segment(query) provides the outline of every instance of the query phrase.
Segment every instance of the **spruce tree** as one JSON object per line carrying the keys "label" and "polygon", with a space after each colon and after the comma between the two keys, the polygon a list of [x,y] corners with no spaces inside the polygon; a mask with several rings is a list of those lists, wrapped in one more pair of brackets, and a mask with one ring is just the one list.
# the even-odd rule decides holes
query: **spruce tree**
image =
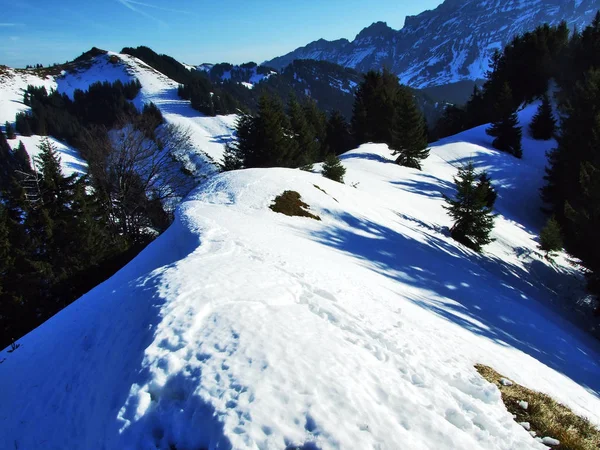
{"label": "spruce tree", "polygon": [[397,109],[396,111],[397,117],[393,137],[392,148],[397,156],[397,163],[403,166],[415,168],[421,170],[421,161],[429,156],[429,150],[427,147],[427,132],[424,118],[417,106],[412,92],[408,88],[404,87],[398,91]]}
{"label": "spruce tree", "polygon": [[400,86],[397,76],[385,69],[383,72],[370,71],[366,75],[355,95],[352,123],[352,130],[358,144],[369,142],[385,143],[398,155],[397,163],[406,166],[420,169],[420,161],[428,156],[426,129],[424,119],[415,102],[412,92],[406,87]]}
{"label": "spruce tree", "polygon": [[497,198],[497,193],[491,183],[491,180],[487,172],[483,171],[479,176],[477,188],[483,190],[484,194],[485,203],[488,208],[493,209],[495,203]]}
{"label": "spruce tree", "polygon": [[19,141],[19,145],[17,147],[14,152],[14,157],[18,170],[26,173],[31,172],[31,161],[28,153],[22,141]]}
{"label": "spruce tree", "polygon": [[24,112],[16,114],[15,126],[18,133],[23,136],[30,136],[33,134],[31,129],[30,118],[28,114]]}
{"label": "spruce tree", "polygon": [[513,102],[512,93],[508,83],[504,83],[503,87],[498,96],[495,108],[497,118],[486,131],[487,134],[495,138],[492,144],[496,149],[509,153],[518,158],[522,158],[522,150],[521,143],[522,133],[521,129],[518,125],[518,119]]}
{"label": "spruce tree", "polygon": [[227,171],[238,170],[243,168],[243,161],[240,157],[236,144],[232,143],[226,143],[224,153],[220,165],[220,170],[224,172]]}
{"label": "spruce tree", "polygon": [[252,119],[251,125],[245,121],[241,125],[246,128],[238,131],[238,137],[245,133],[250,134],[246,137],[250,145],[245,148],[240,146],[245,167],[293,167],[298,159],[298,147],[296,142],[293,138],[290,124],[281,104],[277,99],[267,96],[262,96],[259,101],[257,116]]}
{"label": "spruce tree", "polygon": [[561,233],[560,226],[554,217],[551,217],[543,228],[540,233],[540,243],[539,248],[545,252],[547,257],[553,252],[559,250],[563,247],[563,243]]}
{"label": "spruce tree", "polygon": [[327,157],[323,165],[322,172],[323,176],[339,183],[343,183],[344,176],[346,172],[346,169],[343,165],[340,159],[334,153],[330,153]]}
{"label": "spruce tree", "polygon": [[293,94],[289,99],[288,104],[288,114],[290,125],[294,139],[298,148],[298,152],[291,164],[296,167],[303,167],[316,161],[319,155],[320,145],[316,137],[313,126],[308,121],[304,110]]}
{"label": "spruce tree", "polygon": [[306,120],[310,127],[314,136],[317,150],[316,156],[314,161],[319,161],[326,157],[330,150],[327,145],[327,116],[324,111],[321,110],[315,100],[311,98],[308,98],[303,101],[302,107]]}
{"label": "spruce tree", "polygon": [[349,125],[343,115],[339,111],[335,111],[331,114],[327,123],[326,142],[327,148],[336,155],[339,155],[353,149],[353,143]]}
{"label": "spruce tree", "polygon": [[16,135],[15,136],[15,131],[12,125],[7,121],[6,120],[5,127],[5,132],[7,139],[11,139],[9,140],[15,139]]}
{"label": "spruce tree", "polygon": [[490,234],[494,226],[494,216],[492,212],[492,207],[488,206],[486,198],[486,189],[481,187],[480,174],[476,173],[472,161],[458,169],[458,176],[454,179],[457,191],[455,200],[444,195],[447,205],[443,207],[448,210],[449,215],[454,219],[454,223],[450,231],[453,238],[473,250],[480,252],[483,246],[493,241]]}
{"label": "spruce tree", "polygon": [[537,140],[548,140],[552,138],[556,129],[556,119],[554,118],[551,104],[548,95],[544,94],[542,101],[536,113],[531,122],[529,130],[532,137]]}

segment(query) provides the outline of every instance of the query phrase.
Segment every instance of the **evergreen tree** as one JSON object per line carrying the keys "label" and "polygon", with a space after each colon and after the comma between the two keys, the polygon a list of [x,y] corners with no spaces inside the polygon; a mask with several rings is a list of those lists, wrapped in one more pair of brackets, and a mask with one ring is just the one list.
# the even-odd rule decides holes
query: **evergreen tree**
{"label": "evergreen tree", "polygon": [[358,144],[369,142],[386,143],[393,150],[399,164],[420,169],[420,161],[428,156],[425,121],[416,104],[412,93],[408,88],[400,86],[397,76],[388,71],[379,72],[371,71],[366,74],[356,93],[352,121],[352,130]]}
{"label": "evergreen tree", "polygon": [[244,167],[292,167],[298,162],[298,146],[295,140],[288,120],[279,101],[270,96],[262,96],[259,102],[257,117],[244,116],[239,120],[236,128],[238,140],[236,145],[239,156],[243,163]]}
{"label": "evergreen tree", "polygon": [[495,138],[492,144],[496,149],[509,153],[518,158],[522,158],[522,150],[521,143],[522,133],[521,129],[518,125],[518,120],[513,103],[512,93],[509,85],[505,83],[502,90],[499,94],[496,104],[495,110],[498,117],[486,131],[487,134]]}
{"label": "evergreen tree", "polygon": [[14,152],[14,157],[18,170],[28,173],[31,172],[31,161],[28,153],[22,141],[19,141],[19,144]]}
{"label": "evergreen tree", "polygon": [[323,165],[322,174],[325,177],[337,182],[341,183],[345,182],[343,180],[346,170],[341,161],[334,153],[330,153],[327,157]]}
{"label": "evergreen tree", "polygon": [[327,123],[326,142],[326,147],[337,156],[353,148],[353,142],[348,123],[342,114],[338,111],[334,111],[331,115]]}
{"label": "evergreen tree", "polygon": [[[565,205],[565,213],[572,231],[572,248],[576,251],[575,256],[579,257],[585,266],[591,271],[588,277],[591,289],[596,293],[600,292],[600,235],[598,231],[600,227],[600,164],[595,164],[586,160],[581,166],[579,183],[581,191],[581,198],[572,205],[567,201]],[[596,160],[600,162],[600,158]]]}
{"label": "evergreen tree", "polygon": [[399,90],[396,110],[397,118],[394,131],[394,139],[392,146],[395,155],[398,154],[397,163],[403,166],[415,168],[421,170],[421,161],[429,156],[429,150],[427,147],[427,129],[424,118],[417,106],[412,93],[408,88],[404,87]]}
{"label": "evergreen tree", "polygon": [[540,249],[544,251],[547,257],[553,252],[559,250],[563,247],[563,243],[561,233],[560,226],[554,217],[548,219],[546,224],[540,233]]}
{"label": "evergreen tree", "polygon": [[222,160],[220,164],[220,168],[223,172],[227,171],[238,170],[243,168],[243,161],[240,157],[236,145],[232,143],[227,143],[224,151]]}
{"label": "evergreen tree", "polygon": [[552,107],[548,95],[544,94],[542,98],[542,102],[537,111],[536,115],[534,116],[530,125],[530,133],[533,138],[539,140],[548,140],[553,137],[556,127],[556,121],[553,115]]}
{"label": "evergreen tree", "polygon": [[327,115],[318,106],[316,101],[311,98],[307,98],[303,103],[302,107],[307,122],[311,128],[314,136],[317,152],[314,161],[322,160],[330,151],[327,145]]}
{"label": "evergreen tree", "polygon": [[494,225],[494,216],[491,211],[493,206],[488,206],[486,198],[486,189],[481,187],[481,175],[475,172],[473,163],[469,162],[458,170],[458,176],[454,179],[457,191],[455,200],[445,196],[447,206],[443,207],[448,210],[449,215],[455,220],[450,232],[454,239],[472,249],[479,252],[483,246],[491,242],[490,234]]}
{"label": "evergreen tree", "polygon": [[294,139],[298,148],[298,153],[295,161],[290,161],[294,166],[299,167],[307,165],[316,161],[320,150],[320,146],[317,140],[313,126],[308,121],[304,110],[293,94],[289,99],[288,104],[288,115]]}
{"label": "evergreen tree", "polygon": [[19,134],[23,136],[29,136],[33,135],[30,123],[30,119],[27,113],[22,112],[17,114],[15,119],[16,129]]}
{"label": "evergreen tree", "polygon": [[482,190],[484,192],[483,196],[485,200],[485,203],[488,208],[493,209],[495,203],[497,198],[497,193],[491,184],[491,180],[487,172],[483,171],[479,176],[477,188]]}
{"label": "evergreen tree", "polygon": [[12,125],[7,121],[6,120],[5,127],[5,132],[7,139],[11,139],[9,140],[15,139],[16,135],[15,136],[15,131]]}

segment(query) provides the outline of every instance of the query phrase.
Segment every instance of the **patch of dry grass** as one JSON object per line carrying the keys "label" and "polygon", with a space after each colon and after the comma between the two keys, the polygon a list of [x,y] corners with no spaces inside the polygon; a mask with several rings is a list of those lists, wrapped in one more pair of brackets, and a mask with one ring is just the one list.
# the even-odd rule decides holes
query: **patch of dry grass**
{"label": "patch of dry grass", "polygon": [[[493,383],[500,389],[503,401],[508,411],[516,416],[516,422],[529,422],[532,430],[540,437],[551,437],[560,441],[560,445],[552,448],[564,450],[600,450],[600,431],[596,428],[585,418],[578,416],[565,406],[557,402],[548,395],[528,389],[501,375],[490,367],[478,364],[475,367],[482,377],[489,382]],[[512,382],[512,386],[505,386],[500,382],[503,378]],[[520,401],[528,402],[528,408],[524,409],[519,406]]]}
{"label": "patch of dry grass", "polygon": [[308,211],[309,205],[303,202],[299,193],[294,191],[284,191],[284,193],[276,197],[273,204],[270,207],[271,210],[289,216],[297,216],[310,218],[321,221],[319,216],[313,214]]}

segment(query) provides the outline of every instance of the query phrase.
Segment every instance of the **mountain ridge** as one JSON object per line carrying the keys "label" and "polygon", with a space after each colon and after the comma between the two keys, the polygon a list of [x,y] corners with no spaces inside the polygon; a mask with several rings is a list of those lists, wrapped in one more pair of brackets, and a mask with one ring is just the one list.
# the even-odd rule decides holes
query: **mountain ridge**
{"label": "mountain ridge", "polygon": [[319,39],[282,56],[274,58],[263,63],[278,69],[287,65],[295,59],[313,59],[330,61],[362,72],[387,67],[399,76],[401,82],[415,88],[435,86],[466,80],[474,81],[484,78],[489,66],[489,60],[495,49],[501,49],[515,36],[544,23],[556,24],[563,19],[571,27],[579,28],[590,23],[596,11],[600,9],[600,0],[551,0],[542,2],[538,0],[510,1],[491,0],[484,2],[477,0],[447,0],[436,8],[413,16],[407,16],[403,28],[395,30],[382,21],[373,23],[357,34],[354,40],[342,39],[330,41]]}

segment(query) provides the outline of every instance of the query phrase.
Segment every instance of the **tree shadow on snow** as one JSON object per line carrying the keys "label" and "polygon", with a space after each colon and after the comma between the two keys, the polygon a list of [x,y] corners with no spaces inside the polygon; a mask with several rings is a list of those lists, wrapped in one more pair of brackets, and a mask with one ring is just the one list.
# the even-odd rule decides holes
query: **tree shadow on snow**
{"label": "tree shadow on snow", "polygon": [[[343,228],[332,227],[316,233],[316,241],[351,255],[362,261],[364,266],[391,279],[423,290],[424,296],[406,297],[414,303],[474,333],[485,337],[501,345],[518,349],[567,376],[596,394],[600,394],[599,346],[586,334],[536,300],[554,294],[540,283],[531,282],[529,270],[486,255],[476,255],[460,246],[451,244],[428,229],[422,231],[423,243],[392,229],[353,215],[343,213],[336,217],[348,226]],[[546,266],[547,271],[554,270]]]}

